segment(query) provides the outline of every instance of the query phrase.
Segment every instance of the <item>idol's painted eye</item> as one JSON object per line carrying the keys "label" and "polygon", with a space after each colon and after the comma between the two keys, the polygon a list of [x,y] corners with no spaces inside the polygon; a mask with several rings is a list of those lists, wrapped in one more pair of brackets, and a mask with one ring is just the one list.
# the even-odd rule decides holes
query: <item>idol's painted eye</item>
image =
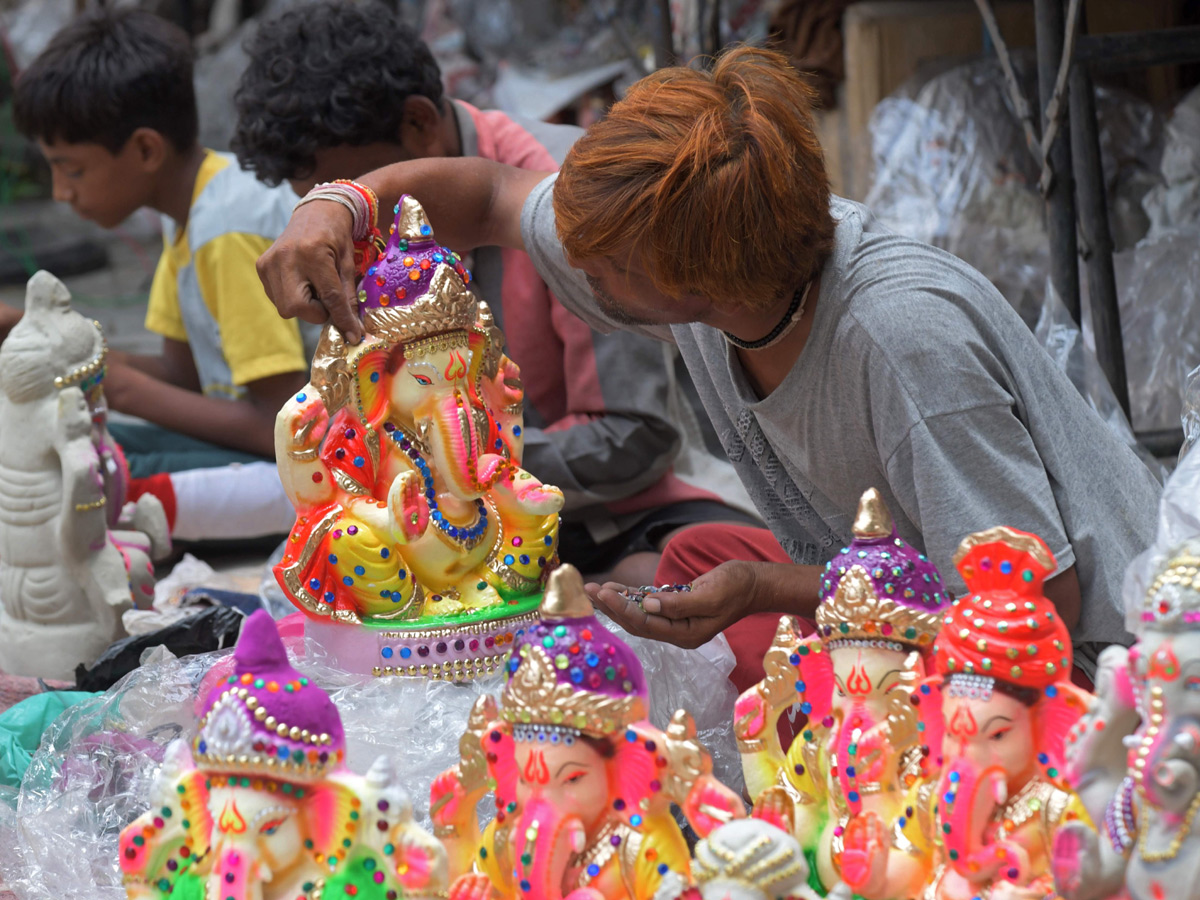
{"label": "idol's painted eye", "polygon": [[1008,728],[1001,729],[989,736],[989,740],[996,742],[1000,741],[1012,730]]}
{"label": "idol's painted eye", "polygon": [[287,816],[282,816],[273,818],[263,824],[259,829],[261,835],[269,836],[274,835],[277,831],[286,821]]}
{"label": "idol's painted eye", "polygon": [[564,780],[564,784],[577,784],[587,773],[582,770],[577,770],[568,775]]}
{"label": "idol's painted eye", "polygon": [[429,386],[432,384],[432,380],[427,376],[415,373],[412,373],[412,377],[417,381],[417,383],[423,386]]}

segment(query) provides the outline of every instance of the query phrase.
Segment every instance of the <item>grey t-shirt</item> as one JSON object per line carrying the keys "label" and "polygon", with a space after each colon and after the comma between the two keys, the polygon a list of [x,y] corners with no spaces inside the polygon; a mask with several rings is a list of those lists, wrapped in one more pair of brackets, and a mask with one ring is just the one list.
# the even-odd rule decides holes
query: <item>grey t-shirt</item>
{"label": "grey t-shirt", "polygon": [[[639,328],[644,333],[677,343],[722,443],[756,506],[790,557],[797,563],[824,563],[849,541],[857,502],[869,486],[881,490],[902,538],[927,553],[957,596],[966,589],[951,559],[965,535],[1001,524],[1036,533],[1048,544],[1061,569],[1075,564],[1083,595],[1083,616],[1073,636],[1076,643],[1126,641],[1120,588],[1126,564],[1152,541],[1160,486],[1147,468],[1089,407],[995,287],[974,269],[946,252],[889,232],[861,205],[834,196],[830,209],[837,223],[834,250],[823,271],[811,335],[786,379],[765,399],[755,395],[735,353],[716,329],[698,324]],[[523,209],[522,230],[527,251],[556,297],[597,330],[623,328],[602,315],[581,273],[567,266],[556,234],[552,203],[553,177],[536,186]],[[1095,648],[1079,646],[1085,663]]]}

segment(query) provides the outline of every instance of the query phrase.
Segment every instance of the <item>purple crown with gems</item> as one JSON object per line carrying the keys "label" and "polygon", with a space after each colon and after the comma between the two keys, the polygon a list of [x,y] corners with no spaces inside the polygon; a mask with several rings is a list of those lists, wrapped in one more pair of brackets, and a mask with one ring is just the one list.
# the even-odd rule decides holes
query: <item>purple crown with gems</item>
{"label": "purple crown with gems", "polygon": [[338,711],[330,697],[291,666],[273,619],[261,609],[244,621],[234,655],[235,672],[210,692],[206,700],[198,734],[192,747],[199,767],[214,771],[255,772],[270,775],[285,781],[313,781],[323,779],[331,771],[341,767],[345,752],[344,732]]}
{"label": "purple crown with gems", "polygon": [[629,723],[646,718],[648,688],[641,663],[632,649],[598,621],[586,596],[580,574],[570,565],[562,565],[551,574],[541,609],[541,617],[516,639],[507,667],[508,679],[501,704],[503,716],[516,724],[548,725],[607,736],[625,728]]}
{"label": "purple crown with gems", "polygon": [[822,576],[817,616],[818,632],[822,637],[837,640],[879,640],[927,647],[937,635],[943,613],[953,599],[943,584],[938,570],[927,558],[898,537],[891,517],[878,491],[872,487],[862,495],[853,527],[853,541],[828,563]]}
{"label": "purple crown with gems", "polygon": [[[369,266],[361,281],[358,294],[360,315],[365,316],[374,310],[385,309],[396,311],[411,309],[416,310],[429,295],[438,293],[435,276],[455,282],[454,289],[464,291],[472,278],[458,254],[438,244],[422,207],[412,196],[404,195],[394,209],[395,216],[385,248],[375,262]],[[474,318],[473,309],[465,325],[470,325]]]}

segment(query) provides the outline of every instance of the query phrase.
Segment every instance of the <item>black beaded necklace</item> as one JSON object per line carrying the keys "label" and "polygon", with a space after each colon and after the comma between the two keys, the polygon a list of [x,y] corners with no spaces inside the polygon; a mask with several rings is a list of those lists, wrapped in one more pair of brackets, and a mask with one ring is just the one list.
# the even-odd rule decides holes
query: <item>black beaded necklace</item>
{"label": "black beaded necklace", "polygon": [[745,341],[727,331],[721,331],[727,341],[740,349],[753,350],[762,349],[771,345],[784,337],[795,325],[803,315],[807,298],[812,283],[810,279],[802,288],[798,288],[794,294],[791,302],[781,319],[769,333],[762,338],[754,341]]}

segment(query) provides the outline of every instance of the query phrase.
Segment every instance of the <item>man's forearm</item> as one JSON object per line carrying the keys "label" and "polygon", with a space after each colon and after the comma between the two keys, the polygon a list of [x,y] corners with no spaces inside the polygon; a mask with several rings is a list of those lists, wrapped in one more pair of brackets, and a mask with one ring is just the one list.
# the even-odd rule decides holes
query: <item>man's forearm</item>
{"label": "man's forearm", "polygon": [[459,252],[467,252],[481,246],[500,246],[523,250],[519,227],[520,205],[524,196],[544,175],[514,168],[481,158],[424,158],[394,164],[364,175],[356,180],[374,190],[380,201],[379,226],[385,232],[401,195],[410,194],[420,202],[440,243]]}
{"label": "man's forearm", "polygon": [[820,581],[823,570],[821,566],[763,562],[754,564],[754,612],[794,615],[809,619],[814,618],[819,599]]}

